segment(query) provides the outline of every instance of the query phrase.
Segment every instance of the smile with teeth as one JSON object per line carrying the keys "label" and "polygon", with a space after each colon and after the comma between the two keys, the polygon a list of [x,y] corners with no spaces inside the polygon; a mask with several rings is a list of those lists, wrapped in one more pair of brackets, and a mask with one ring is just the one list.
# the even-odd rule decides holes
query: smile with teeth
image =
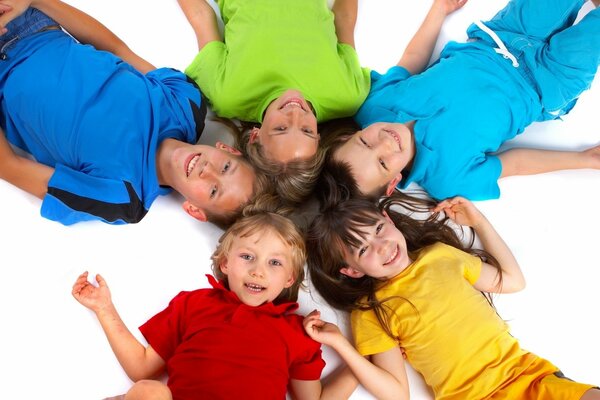
{"label": "smile with teeth", "polygon": [[186,170],[186,176],[189,177],[195,166],[200,159],[201,154],[196,154],[188,163]]}
{"label": "smile with teeth", "polygon": [[291,99],[283,104],[280,108],[281,109],[283,109],[289,107],[298,107],[305,111],[305,110],[301,101],[297,99]]}
{"label": "smile with teeth", "polygon": [[396,259],[399,254],[399,247],[397,244],[396,246],[392,253],[385,263],[383,264],[386,265],[387,265],[391,263]]}
{"label": "smile with teeth", "polygon": [[394,140],[398,145],[398,146],[401,151],[401,147],[400,138],[397,132],[388,129],[384,129],[384,132],[388,133]]}
{"label": "smile with teeth", "polygon": [[247,289],[253,292],[257,292],[258,293],[264,290],[265,290],[265,288],[259,285],[254,284],[250,283],[246,283],[245,286]]}

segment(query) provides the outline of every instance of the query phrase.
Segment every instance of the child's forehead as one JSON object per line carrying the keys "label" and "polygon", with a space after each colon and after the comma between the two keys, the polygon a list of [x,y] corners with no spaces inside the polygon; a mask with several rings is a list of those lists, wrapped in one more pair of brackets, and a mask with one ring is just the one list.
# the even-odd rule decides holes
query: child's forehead
{"label": "child's forehead", "polygon": [[272,227],[268,226],[263,226],[259,227],[252,227],[245,230],[234,236],[233,240],[236,242],[242,241],[254,244],[270,243],[271,244],[280,244],[286,247],[291,247],[287,240],[285,240],[281,233]]}

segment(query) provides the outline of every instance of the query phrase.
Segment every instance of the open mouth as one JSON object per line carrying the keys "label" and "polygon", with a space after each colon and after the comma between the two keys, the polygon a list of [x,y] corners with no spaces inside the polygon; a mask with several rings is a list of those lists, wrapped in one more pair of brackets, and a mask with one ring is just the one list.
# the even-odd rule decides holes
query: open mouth
{"label": "open mouth", "polygon": [[302,109],[304,111],[306,111],[302,100],[298,98],[294,98],[287,101],[279,108],[280,110],[289,107],[298,107]]}
{"label": "open mouth", "polygon": [[186,163],[186,176],[189,177],[193,170],[196,165],[200,159],[201,154],[199,153],[200,154],[196,154],[189,157]]}
{"label": "open mouth", "polygon": [[257,293],[259,293],[266,289],[265,288],[259,285],[254,284],[250,283],[246,283],[245,286],[249,291]]}
{"label": "open mouth", "polygon": [[393,251],[390,255],[388,259],[384,264],[384,265],[388,265],[391,264],[396,261],[396,259],[400,256],[400,252],[399,247],[397,244],[395,248]]}
{"label": "open mouth", "polygon": [[394,140],[398,145],[399,150],[401,150],[401,147],[400,136],[396,131],[388,129],[384,129],[384,132],[388,133]]}

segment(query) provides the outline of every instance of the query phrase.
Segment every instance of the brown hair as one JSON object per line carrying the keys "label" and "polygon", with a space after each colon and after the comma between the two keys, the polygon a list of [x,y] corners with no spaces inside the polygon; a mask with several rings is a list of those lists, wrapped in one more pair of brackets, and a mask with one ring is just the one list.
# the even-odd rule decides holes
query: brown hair
{"label": "brown hair", "polygon": [[[343,249],[359,246],[359,237],[365,237],[364,229],[373,225],[381,218],[383,212],[387,213],[395,225],[404,235],[409,253],[416,253],[425,247],[438,242],[442,242],[474,255],[497,267],[501,283],[501,271],[497,262],[488,252],[471,248],[474,238],[473,234],[466,245],[462,243],[462,237],[452,227],[447,224],[448,218],[434,212],[424,219],[413,218],[399,211],[398,206],[411,211],[411,206],[405,205],[399,196],[393,195],[382,200],[378,205],[366,199],[354,198],[331,205],[315,218],[307,235],[308,258],[307,262],[310,279],[321,296],[334,308],[347,311],[373,309],[382,327],[390,336],[395,338],[389,327],[390,310],[386,308],[384,303],[390,299],[377,299],[376,291],[384,282],[366,275],[360,278],[351,278],[341,273],[340,269],[346,266],[344,259]],[[491,303],[491,297],[486,297]]]}
{"label": "brown hair", "polygon": [[275,233],[290,248],[292,265],[294,277],[294,283],[289,288],[285,288],[274,301],[275,304],[297,300],[299,288],[302,286],[304,278],[304,266],[306,258],[306,249],[304,240],[300,231],[291,220],[275,212],[256,210],[258,209],[250,207],[243,212],[247,214],[235,222],[220,238],[217,248],[212,256],[212,266],[213,274],[227,285],[227,277],[221,270],[220,266],[227,262],[227,258],[235,239],[250,236],[258,232],[270,231]]}
{"label": "brown hair", "polygon": [[321,171],[326,152],[320,145],[314,156],[307,159],[290,161],[286,163],[271,160],[265,157],[260,143],[250,143],[250,135],[253,128],[260,127],[259,123],[242,121],[237,124],[233,120],[222,118],[215,119],[227,126],[234,135],[236,142],[236,147],[240,149],[255,169],[268,178],[271,182],[274,193],[278,194],[285,202],[292,204],[299,204],[308,198],[312,192]]}

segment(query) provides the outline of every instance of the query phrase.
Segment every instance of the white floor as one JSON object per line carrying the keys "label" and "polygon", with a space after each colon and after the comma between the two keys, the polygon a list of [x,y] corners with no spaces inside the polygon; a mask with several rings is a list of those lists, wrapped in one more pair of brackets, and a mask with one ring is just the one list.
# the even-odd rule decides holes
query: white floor
{"label": "white floor", "polygon": [[[94,316],[70,296],[71,285],[82,270],[103,273],[112,290],[114,301],[131,330],[141,339],[137,326],[162,309],[177,292],[207,286],[204,274],[209,273],[209,258],[221,231],[212,225],[196,223],[179,209],[180,199],[174,195],[159,199],[143,221],[136,225],[114,227],[100,223],[86,223],[66,227],[39,217],[40,201],[0,181],[0,308],[2,315],[0,340],[0,399],[98,399],[126,392],[130,382],[115,359]],[[511,323],[513,333],[526,348],[551,360],[573,379],[600,384],[598,324],[600,267],[598,252],[600,245],[600,171],[581,170],[528,177],[509,178],[501,182],[502,199],[477,204],[508,242],[519,260],[528,280],[528,287],[521,293],[496,297],[496,303],[501,316]],[[137,0],[69,0],[72,4],[86,10],[112,29],[136,51],[156,65],[183,69],[196,53],[195,39],[175,1]],[[361,0],[356,34],[358,50],[362,64],[382,72],[395,63],[429,6],[430,2],[371,1]],[[594,87],[583,95],[575,109],[564,120],[533,125],[512,144],[569,150],[585,148],[600,143],[600,87],[597,78]],[[472,20],[489,18],[505,4],[505,0],[470,0],[466,7],[448,20],[441,35],[441,43],[451,39],[462,40],[467,26]],[[325,317],[345,325],[345,316],[337,314],[306,292],[301,298],[301,313],[317,307],[324,311]],[[413,372],[411,379],[413,399],[432,399],[431,395],[419,376]],[[324,349],[328,371],[340,362],[329,349]],[[363,390],[358,389],[352,399],[372,398]],[[213,125],[211,135],[203,140],[214,140],[218,132]]]}

